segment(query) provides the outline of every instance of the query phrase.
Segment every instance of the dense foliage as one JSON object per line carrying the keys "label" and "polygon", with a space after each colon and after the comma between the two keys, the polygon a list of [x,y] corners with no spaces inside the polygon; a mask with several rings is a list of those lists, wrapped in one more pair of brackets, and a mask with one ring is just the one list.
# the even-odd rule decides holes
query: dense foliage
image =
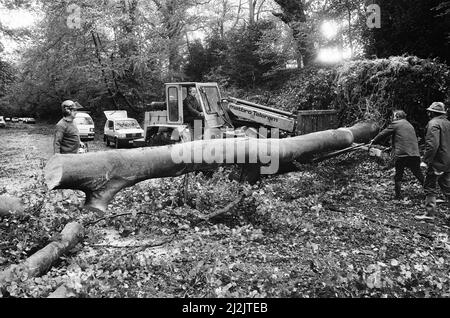
{"label": "dense foliage", "polygon": [[385,122],[390,117],[392,109],[404,109],[409,116],[410,120],[422,134],[427,121],[425,109],[434,101],[447,101],[450,97],[450,70],[448,66],[432,60],[424,60],[411,56],[409,57],[394,57],[370,61],[357,61],[348,63],[338,69],[336,108],[340,110],[342,122],[347,123],[363,118],[373,118]]}
{"label": "dense foliage", "polygon": [[369,40],[369,44],[367,47],[368,54],[374,54],[380,58],[386,58],[393,55],[411,54],[423,58],[435,58],[439,57],[443,62],[450,62],[450,43],[448,39],[450,27],[450,21],[448,13],[448,4],[440,0],[400,0],[396,1],[386,0],[380,0],[376,3],[382,8],[381,21],[381,28],[365,32]]}
{"label": "dense foliage", "polygon": [[6,95],[7,93],[8,88],[10,87],[14,80],[14,70],[12,66],[8,63],[0,59],[0,99]]}
{"label": "dense foliage", "polygon": [[[319,50],[332,48],[349,49],[355,58],[379,56],[385,58],[406,53],[422,58],[437,57],[442,61],[448,60],[448,1],[431,1],[415,0],[413,4],[406,1],[381,1],[381,29],[367,27],[366,2],[361,0],[318,1],[262,0],[251,1],[247,7],[242,1],[238,4],[227,0],[200,0],[105,1],[78,1],[80,20],[67,1],[35,1],[32,7],[30,1],[7,1],[6,8],[39,8],[44,19],[32,30],[27,30],[30,46],[20,52],[15,67],[15,83],[5,83],[1,70],[0,110],[7,115],[30,115],[42,118],[57,117],[59,103],[66,98],[76,99],[99,119],[104,119],[102,111],[106,109],[127,109],[131,116],[140,118],[150,102],[163,99],[162,83],[169,81],[213,81],[230,90],[240,89],[243,97],[247,95],[266,95],[262,101],[267,101],[272,94],[275,106],[294,109],[343,108],[355,100],[355,107],[361,108],[363,97],[370,93],[353,90],[358,96],[348,96],[347,92],[339,92],[340,85],[353,85],[346,74],[340,77],[338,85],[331,66],[323,68],[316,60]],[[294,60],[307,68],[299,70],[297,83],[288,81],[284,95],[272,91],[289,80],[285,68]],[[332,19],[343,22],[333,39],[328,39],[320,32],[323,22]],[[412,95],[404,98],[400,92],[392,101],[409,110],[417,102]],[[0,25],[0,35],[18,39],[26,34]],[[411,94],[416,95],[425,94],[426,103],[434,97],[435,86],[431,85],[430,92],[423,87]],[[419,80],[410,74],[403,87],[392,88],[399,92],[407,87],[414,89]],[[373,67],[370,61],[365,67],[357,61],[351,72]],[[362,91],[380,88],[380,94],[384,94],[382,88],[368,84]],[[342,113],[343,122],[351,121],[355,116]],[[401,67],[400,75],[402,79],[407,68]],[[326,88],[335,85],[336,93]],[[377,80],[362,77],[358,80]],[[196,39],[193,34],[202,34]],[[396,72],[395,62],[392,71]]]}
{"label": "dense foliage", "polygon": [[264,80],[264,75],[272,69],[281,64],[283,59],[279,59],[275,50],[263,52],[259,49],[262,47],[267,47],[271,42],[274,46],[274,42],[264,40],[265,31],[269,31],[274,29],[274,25],[268,22],[256,24],[248,28],[237,30],[233,33],[229,35],[228,45],[228,49],[223,53],[226,58],[219,71],[217,76],[228,79],[227,83],[237,87],[248,88],[254,88],[263,84]]}
{"label": "dense foliage", "polygon": [[291,111],[307,109],[337,109],[339,113],[340,125],[350,125],[361,119],[373,119],[383,124],[387,124],[394,109],[404,109],[409,118],[421,136],[427,121],[425,109],[434,101],[440,101],[448,103],[450,99],[450,68],[445,64],[440,63],[436,60],[420,59],[414,56],[404,56],[370,60],[365,59],[348,62],[336,67],[324,68],[310,68],[299,73],[290,75],[290,80],[273,96],[269,98],[269,104],[278,105]]}

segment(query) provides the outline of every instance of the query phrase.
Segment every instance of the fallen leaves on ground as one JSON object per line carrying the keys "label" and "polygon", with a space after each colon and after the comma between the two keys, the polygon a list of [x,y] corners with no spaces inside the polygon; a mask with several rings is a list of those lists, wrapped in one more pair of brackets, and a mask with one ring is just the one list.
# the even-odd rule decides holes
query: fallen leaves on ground
{"label": "fallen leaves on ground", "polygon": [[[368,157],[365,152],[356,152],[315,165],[304,165],[300,171],[285,175],[266,177],[255,187],[228,180],[229,169],[221,169],[211,176],[202,173],[190,174],[188,196],[184,196],[184,177],[148,180],[119,192],[109,206],[106,219],[87,227],[85,240],[43,276],[10,283],[2,291],[4,297],[46,297],[62,283],[71,289],[76,297],[373,297],[448,297],[450,293],[448,228],[444,217],[448,212],[445,204],[440,205],[442,216],[432,223],[416,222],[413,215],[422,212],[423,192],[411,175],[406,173],[403,187],[406,198],[401,201],[393,200],[392,170]],[[3,142],[0,160],[17,162],[3,167],[0,185],[3,192],[20,197],[31,207],[36,208],[27,220],[11,217],[0,219],[0,269],[20,262],[46,244],[70,221],[89,222],[95,220],[96,216],[82,211],[83,193],[70,190],[47,191],[43,182],[41,166],[34,156],[24,157],[23,152],[36,138],[40,140],[35,151],[52,136],[41,126],[35,134],[9,130],[5,133],[9,139],[20,138],[20,142]],[[251,193],[229,212],[207,222],[199,222],[202,217],[226,206],[243,191]],[[98,140],[89,145],[90,152],[109,150]],[[12,181],[22,186],[9,187]]]}

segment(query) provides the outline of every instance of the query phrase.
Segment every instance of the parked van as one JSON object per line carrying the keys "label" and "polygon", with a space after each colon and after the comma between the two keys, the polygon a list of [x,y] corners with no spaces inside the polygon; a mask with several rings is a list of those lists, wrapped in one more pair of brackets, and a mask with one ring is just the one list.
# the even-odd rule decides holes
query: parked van
{"label": "parked van", "polygon": [[78,112],[75,117],[74,119],[74,123],[75,123],[79,131],[81,141],[82,140],[93,140],[95,135],[95,128],[94,123],[92,119],[88,113],[82,112]]}
{"label": "parked van", "polygon": [[122,146],[134,146],[134,140],[142,138],[144,134],[143,130],[140,126],[136,119],[127,117],[127,111],[116,110],[118,111],[104,111],[105,115],[107,118],[104,129],[104,140],[108,147],[112,142],[116,149]]}

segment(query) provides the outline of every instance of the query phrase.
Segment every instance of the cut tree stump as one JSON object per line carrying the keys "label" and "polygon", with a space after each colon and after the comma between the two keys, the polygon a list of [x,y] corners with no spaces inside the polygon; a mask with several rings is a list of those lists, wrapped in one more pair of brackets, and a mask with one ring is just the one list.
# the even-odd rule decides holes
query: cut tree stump
{"label": "cut tree stump", "polygon": [[68,224],[67,224],[61,233],[59,240],[52,242],[28,258],[21,264],[17,265],[13,265],[0,273],[0,287],[6,283],[24,277],[36,277],[45,274],[58,259],[77,245],[82,239],[84,235],[84,229],[79,223],[73,222]]}
{"label": "cut tree stump", "polygon": [[121,189],[132,186],[139,182],[153,178],[176,177],[194,171],[199,171],[213,167],[224,165],[243,164],[260,164],[262,174],[271,174],[285,172],[278,168],[293,162],[308,163],[317,155],[326,152],[342,149],[349,147],[354,143],[368,142],[376,135],[379,129],[375,123],[367,122],[357,124],[349,128],[343,128],[318,132],[291,138],[279,139],[232,138],[223,139],[201,140],[167,146],[117,150],[82,154],[56,154],[50,159],[45,168],[45,180],[49,189],[71,189],[83,191],[86,195],[85,207],[106,211],[108,204]]}
{"label": "cut tree stump", "polygon": [[20,199],[6,195],[1,195],[0,198],[0,216],[8,216],[12,214],[17,214],[21,215],[24,214],[26,208],[22,203]]}
{"label": "cut tree stump", "polygon": [[76,297],[76,295],[74,291],[73,291],[65,285],[60,285],[55,291],[50,294],[47,298],[72,298]]}

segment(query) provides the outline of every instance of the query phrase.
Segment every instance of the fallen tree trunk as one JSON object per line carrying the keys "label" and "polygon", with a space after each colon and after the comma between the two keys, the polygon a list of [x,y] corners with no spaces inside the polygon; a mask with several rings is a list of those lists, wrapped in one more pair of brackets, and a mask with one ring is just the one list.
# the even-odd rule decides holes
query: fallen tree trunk
{"label": "fallen tree trunk", "polygon": [[8,216],[12,214],[24,214],[26,207],[21,203],[20,199],[6,195],[2,195],[1,197],[0,195],[0,216]]}
{"label": "fallen tree trunk", "polygon": [[275,139],[235,138],[206,140],[201,140],[167,146],[157,147],[120,150],[71,155],[54,155],[49,161],[45,169],[45,180],[49,189],[73,189],[83,191],[86,195],[85,207],[106,211],[108,203],[121,188],[128,187],[147,179],[179,176],[191,172],[228,164],[261,164],[262,174],[272,174],[280,171],[279,167],[294,161],[306,163],[310,162],[315,155],[325,152],[346,148],[355,143],[367,142],[377,134],[378,126],[374,123],[361,123],[349,128],[343,128],[318,132],[291,138]]}
{"label": "fallen tree trunk", "polygon": [[22,277],[36,277],[45,274],[60,257],[73,248],[79,243],[84,235],[84,231],[82,226],[78,223],[74,222],[66,225],[61,234],[61,238],[57,241],[52,242],[28,258],[21,264],[17,265],[13,265],[0,273],[0,287],[7,282],[15,280]]}

